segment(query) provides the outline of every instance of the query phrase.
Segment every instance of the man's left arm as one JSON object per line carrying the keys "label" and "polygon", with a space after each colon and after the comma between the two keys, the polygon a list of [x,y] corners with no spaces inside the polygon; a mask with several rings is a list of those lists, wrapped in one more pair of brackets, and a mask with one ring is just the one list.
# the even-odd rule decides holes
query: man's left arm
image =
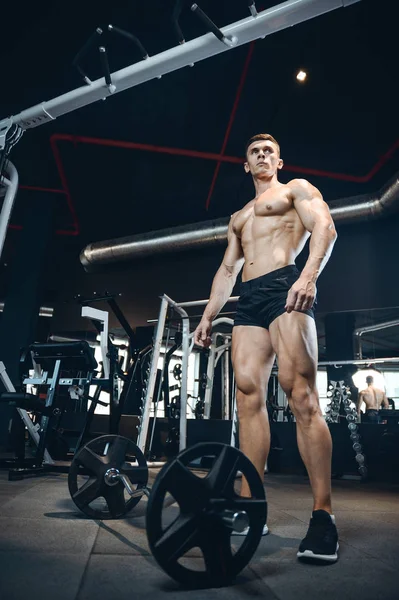
{"label": "man's left arm", "polygon": [[382,404],[384,409],[389,409],[390,405],[385,392],[383,394]]}
{"label": "man's left arm", "polygon": [[328,206],[324,201],[319,190],[305,180],[295,179],[288,184],[292,189],[294,206],[306,230],[311,233],[308,259],[299,278],[291,288],[287,297],[286,308],[287,312],[294,310],[306,310],[313,306],[316,293],[316,281],[330,257],[337,235],[334,224]]}

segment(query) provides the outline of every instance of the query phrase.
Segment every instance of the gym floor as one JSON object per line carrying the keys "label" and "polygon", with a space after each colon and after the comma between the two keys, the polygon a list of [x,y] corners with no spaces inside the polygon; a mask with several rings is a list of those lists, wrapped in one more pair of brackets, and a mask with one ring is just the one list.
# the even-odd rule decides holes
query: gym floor
{"label": "gym floor", "polygon": [[334,508],[340,535],[340,560],[336,564],[324,566],[299,563],[296,558],[297,547],[307,528],[312,504],[309,485],[303,477],[286,475],[266,475],[270,534],[263,538],[250,564],[229,588],[194,591],[185,591],[160,569],[150,554],[145,533],[145,498],[133,511],[130,518],[114,521],[94,522],[79,514],[68,493],[66,474],[9,482],[7,472],[0,470],[0,600],[42,599],[73,600],[121,600],[147,596],[154,600],[158,598],[218,598],[257,597],[286,600],[336,599],[355,600],[393,600],[399,598],[399,484],[366,483],[338,480],[333,482]]}

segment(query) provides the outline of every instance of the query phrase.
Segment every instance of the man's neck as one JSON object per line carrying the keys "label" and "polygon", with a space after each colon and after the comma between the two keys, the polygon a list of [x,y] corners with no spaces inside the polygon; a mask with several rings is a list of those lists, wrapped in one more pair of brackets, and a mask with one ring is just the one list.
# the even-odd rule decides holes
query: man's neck
{"label": "man's neck", "polygon": [[254,183],[255,191],[255,198],[257,198],[269,189],[282,185],[277,181],[277,175],[275,175],[271,178],[263,179],[256,178],[253,179]]}

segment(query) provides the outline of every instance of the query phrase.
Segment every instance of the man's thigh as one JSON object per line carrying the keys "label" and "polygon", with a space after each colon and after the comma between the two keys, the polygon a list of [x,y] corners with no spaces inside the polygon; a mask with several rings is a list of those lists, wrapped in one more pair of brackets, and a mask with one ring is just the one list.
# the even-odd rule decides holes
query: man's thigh
{"label": "man's thigh", "polygon": [[237,384],[241,389],[243,382],[253,381],[255,385],[265,385],[266,387],[274,361],[275,355],[273,348],[269,331],[263,328],[254,326],[235,326],[233,329],[232,342],[232,363]]}
{"label": "man's thigh", "polygon": [[318,356],[317,335],[315,323],[313,318],[301,312],[294,311],[290,313],[285,313],[274,320],[270,325],[269,329],[272,346],[278,357],[279,379],[285,379],[298,376],[305,378],[309,384],[314,385],[316,379]]}

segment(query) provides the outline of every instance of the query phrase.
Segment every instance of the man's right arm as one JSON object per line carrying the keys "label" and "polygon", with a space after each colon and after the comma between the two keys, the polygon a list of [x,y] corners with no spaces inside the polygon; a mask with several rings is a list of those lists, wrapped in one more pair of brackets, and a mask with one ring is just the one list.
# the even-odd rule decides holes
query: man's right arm
{"label": "man's right arm", "polygon": [[234,218],[234,214],[230,221],[228,231],[228,245],[222,262],[213,280],[209,301],[204,311],[203,318],[213,321],[223,307],[231,295],[233,289],[238,275],[244,262],[242,249],[240,240],[233,231],[232,224]]}
{"label": "man's right arm", "polygon": [[[228,231],[228,245],[222,262],[213,280],[209,301],[204,311],[202,319],[195,332],[195,340],[198,345],[209,345],[209,342],[204,344],[210,334],[212,322],[230,297],[238,275],[243,265],[244,261],[243,253],[240,239],[234,233],[232,225],[235,215],[233,215],[230,221]],[[204,332],[208,332],[206,336]]]}

